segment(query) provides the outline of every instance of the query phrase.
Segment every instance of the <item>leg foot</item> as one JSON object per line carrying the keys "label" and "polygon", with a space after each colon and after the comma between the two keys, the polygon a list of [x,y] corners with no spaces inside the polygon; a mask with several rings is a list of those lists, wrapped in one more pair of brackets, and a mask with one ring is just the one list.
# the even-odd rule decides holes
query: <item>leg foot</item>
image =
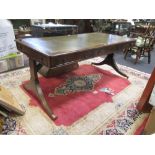
{"label": "leg foot", "polygon": [[112,54],[107,55],[107,57],[102,61],[98,63],[91,63],[94,65],[102,65],[106,64],[112,67],[113,68],[115,68],[113,69],[121,75],[127,78],[128,78],[128,76],[119,70],[118,66],[116,64],[113,56],[114,56],[113,52]]}

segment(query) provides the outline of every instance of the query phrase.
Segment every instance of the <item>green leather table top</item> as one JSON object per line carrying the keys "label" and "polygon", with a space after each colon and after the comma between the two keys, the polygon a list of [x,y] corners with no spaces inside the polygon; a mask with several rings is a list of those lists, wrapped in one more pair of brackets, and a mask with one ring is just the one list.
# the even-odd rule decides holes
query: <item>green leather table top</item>
{"label": "green leather table top", "polygon": [[50,37],[36,38],[24,38],[19,41],[17,39],[17,42],[21,42],[20,43],[25,45],[30,48],[34,49],[40,53],[44,54],[48,56],[55,56],[72,53],[72,52],[76,52],[81,51],[87,49],[91,49],[104,46],[110,46],[116,44],[120,44],[126,42],[130,42],[134,41],[134,39],[120,36],[102,33],[84,33],[86,34],[82,34],[63,36]]}

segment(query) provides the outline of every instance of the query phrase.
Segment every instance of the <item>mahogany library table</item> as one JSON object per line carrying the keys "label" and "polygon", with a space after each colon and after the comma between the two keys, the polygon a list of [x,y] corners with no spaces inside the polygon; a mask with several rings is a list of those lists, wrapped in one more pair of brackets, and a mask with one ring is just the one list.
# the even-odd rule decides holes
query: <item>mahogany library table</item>
{"label": "mahogany library table", "polygon": [[70,71],[78,67],[78,62],[88,59],[100,56],[107,55],[105,59],[101,62],[97,63],[91,63],[97,65],[101,65],[106,64],[112,66],[117,72],[123,76],[128,77],[119,70],[114,60],[114,53],[134,43],[135,43],[135,39],[108,34],[102,33],[85,33],[87,34],[82,34],[70,35],[50,37],[36,38],[25,38],[16,40],[18,50],[26,54],[29,58],[30,72],[31,75],[30,82],[26,87],[26,89],[33,89],[41,103],[47,113],[53,120],[58,117],[53,113],[48,104],[43,94],[41,87],[40,87],[37,73],[40,72],[44,77],[55,76]]}

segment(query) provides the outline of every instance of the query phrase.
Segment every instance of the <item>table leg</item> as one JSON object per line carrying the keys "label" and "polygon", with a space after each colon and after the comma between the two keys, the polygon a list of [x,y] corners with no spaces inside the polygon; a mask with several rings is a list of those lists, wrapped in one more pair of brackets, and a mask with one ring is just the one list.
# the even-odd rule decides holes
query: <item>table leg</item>
{"label": "table leg", "polygon": [[39,83],[37,72],[38,72],[36,61],[35,61],[31,59],[29,59],[30,70],[31,80],[30,78],[30,83],[29,83],[25,85],[24,84],[25,89],[29,90],[33,90],[33,93],[34,91],[36,95],[41,102],[42,105],[44,109],[47,113],[52,119],[53,120],[54,120],[58,117],[55,115],[54,114],[50,108],[45,98]]}
{"label": "table leg", "polygon": [[113,54],[108,54],[106,58],[102,61],[98,63],[91,63],[94,65],[102,65],[106,64],[114,68],[114,70],[120,74],[121,75],[127,78],[128,78],[128,76],[119,70],[118,66],[117,66],[115,61],[114,58],[114,54],[112,53]]}

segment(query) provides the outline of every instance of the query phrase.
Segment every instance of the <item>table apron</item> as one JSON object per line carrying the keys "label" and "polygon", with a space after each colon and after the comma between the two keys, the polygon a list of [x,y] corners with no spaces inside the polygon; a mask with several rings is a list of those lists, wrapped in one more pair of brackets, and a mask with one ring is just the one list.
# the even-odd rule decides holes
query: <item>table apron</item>
{"label": "table apron", "polygon": [[101,56],[107,55],[109,54],[118,52],[124,48],[130,46],[129,42],[128,44],[124,43],[125,44],[117,45],[105,46],[105,47],[93,49],[89,49],[81,51],[71,53],[67,54],[60,55],[53,57],[50,58],[50,68],[55,67],[59,65],[68,63],[73,62],[77,62],[85,60],[96,57]]}
{"label": "table apron", "polygon": [[41,53],[38,52],[38,51],[28,47],[29,46],[23,45],[25,44],[21,44],[17,42],[16,41],[17,48],[19,51],[25,54],[30,58],[33,60],[34,60],[42,64],[43,65],[48,66],[46,67],[50,67],[50,57]]}

